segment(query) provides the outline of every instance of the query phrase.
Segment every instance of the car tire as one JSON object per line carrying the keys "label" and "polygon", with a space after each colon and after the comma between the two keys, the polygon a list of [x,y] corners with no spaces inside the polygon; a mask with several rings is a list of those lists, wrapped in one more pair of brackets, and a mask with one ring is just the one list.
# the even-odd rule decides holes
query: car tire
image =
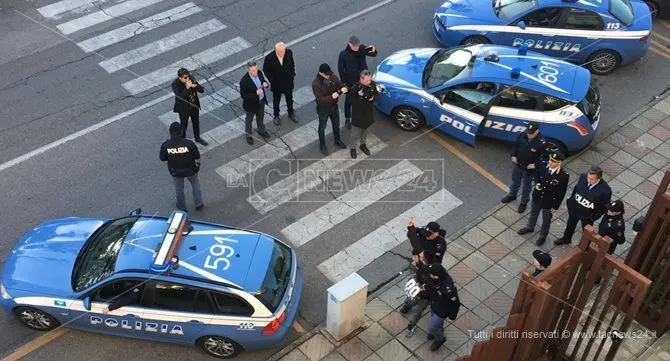
{"label": "car tire", "polygon": [[606,75],[612,73],[620,65],[621,61],[621,57],[617,52],[610,50],[605,49],[603,50],[599,50],[595,52],[589,56],[586,63],[586,67],[593,73],[597,75]]}
{"label": "car tire", "polygon": [[401,106],[394,109],[392,113],[393,118],[395,123],[402,129],[406,131],[416,131],[420,129],[425,124],[425,120],[422,113],[418,110],[412,107],[405,106]]}
{"label": "car tire", "polygon": [[655,2],[651,0],[645,0],[645,2],[649,8],[650,11],[652,15],[652,19],[654,19],[658,16],[659,12],[659,5]]}
{"label": "car tire", "polygon": [[546,147],[549,152],[550,153],[556,151],[561,152],[566,158],[569,154],[567,150],[567,148],[564,143],[555,139],[551,138],[545,138],[546,143]]}
{"label": "car tire", "polygon": [[204,336],[198,339],[196,343],[199,348],[212,357],[223,359],[229,359],[236,356],[243,351],[242,347],[237,343],[225,337],[219,336],[212,335],[208,336]]}
{"label": "car tire", "polygon": [[461,45],[468,46],[473,45],[484,44],[488,44],[492,43],[485,37],[476,35],[474,36],[469,36],[464,39],[461,43]]}
{"label": "car tire", "polygon": [[34,330],[41,331],[50,331],[60,326],[60,322],[56,319],[46,312],[32,307],[21,306],[14,309],[13,313],[22,324]]}

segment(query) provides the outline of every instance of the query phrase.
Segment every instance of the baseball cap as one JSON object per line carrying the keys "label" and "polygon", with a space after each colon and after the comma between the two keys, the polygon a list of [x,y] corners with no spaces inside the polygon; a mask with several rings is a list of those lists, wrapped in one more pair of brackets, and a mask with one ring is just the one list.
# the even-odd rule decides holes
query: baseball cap
{"label": "baseball cap", "polygon": [[534,122],[528,122],[527,133],[532,133],[539,129],[539,127],[538,123]]}
{"label": "baseball cap", "polygon": [[622,201],[620,200],[616,200],[607,205],[607,210],[614,212],[619,212],[624,213],[624,205]]}
{"label": "baseball cap", "polygon": [[332,73],[332,71],[330,67],[327,63],[324,63],[319,66],[319,72],[323,73],[327,75],[331,75]]}
{"label": "baseball cap", "polygon": [[433,233],[435,232],[439,232],[440,230],[440,225],[436,222],[429,222],[425,228],[428,230]]}
{"label": "baseball cap", "polygon": [[557,151],[550,154],[550,159],[554,161],[560,162],[564,160],[565,158],[565,156],[560,152]]}
{"label": "baseball cap", "polygon": [[354,35],[352,35],[349,39],[349,43],[353,45],[354,46],[360,45],[360,41],[358,37]]}
{"label": "baseball cap", "polygon": [[552,260],[551,256],[547,253],[540,250],[534,250],[532,254],[533,256],[538,262],[541,266],[546,268],[550,266]]}

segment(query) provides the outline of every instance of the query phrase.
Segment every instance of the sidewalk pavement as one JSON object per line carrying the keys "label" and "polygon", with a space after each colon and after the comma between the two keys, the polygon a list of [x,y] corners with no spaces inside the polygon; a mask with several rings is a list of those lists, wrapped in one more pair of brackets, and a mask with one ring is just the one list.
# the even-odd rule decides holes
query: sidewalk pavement
{"label": "sidewalk pavement", "polygon": [[[342,343],[333,341],[323,327],[318,327],[272,358],[284,361],[364,361],[397,361],[414,360],[431,361],[454,360],[459,356],[469,355],[474,344],[487,338],[486,333],[494,327],[505,325],[518,284],[520,271],[532,265],[532,251],[538,248],[535,244],[539,232],[519,236],[516,232],[526,225],[528,213],[520,214],[516,213],[517,203],[499,205],[447,241],[448,253],[444,256],[443,264],[459,287],[459,294],[463,305],[456,320],[445,325],[446,342],[436,353],[429,350],[430,342],[426,338],[428,314],[424,315],[418,325],[420,329],[410,338],[406,338],[403,331],[407,325],[409,315],[401,315],[398,310],[405,298],[403,287],[412,274],[404,274],[381,290],[370,296],[366,309],[366,322],[361,331]],[[635,219],[645,214],[663,176],[664,172],[670,165],[670,94],[666,94],[633,115],[606,134],[599,134],[587,150],[568,159],[564,166],[570,175],[570,192],[580,173],[585,172],[592,165],[599,165],[604,171],[603,179],[608,182],[613,192],[613,200],[622,199],[625,205],[626,243],[617,247],[615,255],[624,259],[635,237],[632,226]],[[561,236],[567,219],[567,211],[564,204],[555,215],[547,242],[539,248],[550,253],[555,261],[566,253],[581,238],[581,232],[574,234],[573,244],[555,247],[552,241]],[[638,357],[647,350],[649,355],[656,353],[649,361],[670,360],[670,337],[663,337],[664,346],[657,342],[651,348],[641,347],[629,359],[647,360]]]}

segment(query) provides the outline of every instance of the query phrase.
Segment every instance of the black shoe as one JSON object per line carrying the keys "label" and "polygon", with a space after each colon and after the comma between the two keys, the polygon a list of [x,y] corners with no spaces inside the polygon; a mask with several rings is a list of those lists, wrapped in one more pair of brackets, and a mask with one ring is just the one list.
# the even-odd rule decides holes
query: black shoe
{"label": "black shoe", "polygon": [[203,209],[204,208],[204,204],[200,204],[202,205],[196,206],[196,210],[199,211]]}
{"label": "black shoe", "polygon": [[522,213],[526,210],[527,206],[526,204],[520,204],[517,210],[518,213]]}
{"label": "black shoe", "polygon": [[361,144],[359,148],[365,155],[370,156],[371,154],[370,150],[369,150],[365,144]]}
{"label": "black shoe", "polygon": [[340,139],[339,141],[335,141],[334,144],[340,148],[342,149],[346,149],[347,147]]}
{"label": "black shoe", "polygon": [[533,232],[534,230],[527,227],[525,227],[516,232],[518,233],[516,234],[522,235]]}
{"label": "black shoe", "polygon": [[516,200],[516,197],[515,197],[508,195],[501,199],[501,203],[505,204],[508,203],[512,202],[512,201]]}
{"label": "black shoe", "polygon": [[321,149],[320,150],[321,154],[326,155],[328,155],[328,149],[324,146],[319,148]]}
{"label": "black shoe", "polygon": [[294,114],[289,114],[289,120],[290,118],[293,122],[297,123],[299,122],[299,118],[293,113]]}
{"label": "black shoe", "polygon": [[430,333],[427,334],[427,339],[430,340],[434,339],[434,336]]}
{"label": "black shoe", "polygon": [[442,340],[437,340],[433,342],[430,346],[430,351],[436,351],[443,345],[445,341],[444,337]]}
{"label": "black shoe", "polygon": [[351,129],[352,126],[350,118],[346,118],[345,121],[345,126],[347,129]]}
{"label": "black shoe", "polygon": [[253,138],[251,136],[247,136],[246,139],[246,141],[249,145],[253,145]]}
{"label": "black shoe", "polygon": [[546,239],[546,237],[539,237],[536,242],[537,247],[538,246],[542,246],[545,243]]}
{"label": "black shoe", "polygon": [[208,142],[201,138],[196,138],[195,140],[196,142],[202,144],[200,145],[207,146],[209,143]]}
{"label": "black shoe", "polygon": [[564,237],[561,237],[553,242],[555,246],[556,245],[560,245],[569,244],[572,242]]}
{"label": "black shoe", "polygon": [[404,314],[405,314],[411,310],[412,306],[410,306],[405,303],[399,310],[399,313]]}
{"label": "black shoe", "polygon": [[356,159],[357,157],[357,153],[356,149],[350,149],[350,154],[352,159]]}
{"label": "black shoe", "polygon": [[258,132],[258,134],[262,136],[262,137],[267,140],[272,136],[266,131],[262,132]]}

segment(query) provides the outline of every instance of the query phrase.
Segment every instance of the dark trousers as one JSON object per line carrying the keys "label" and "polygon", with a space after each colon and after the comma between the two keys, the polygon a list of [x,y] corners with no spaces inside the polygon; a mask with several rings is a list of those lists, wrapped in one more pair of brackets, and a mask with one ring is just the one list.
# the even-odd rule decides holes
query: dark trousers
{"label": "dark trousers", "polygon": [[197,173],[192,176],[186,177],[173,177],[177,202],[177,208],[181,210],[185,210],[186,208],[185,200],[184,189],[185,178],[191,183],[193,196],[196,207],[203,205],[202,195]]}
{"label": "dark trousers", "polygon": [[582,229],[587,225],[593,225],[593,221],[588,220],[584,219],[580,219],[580,218],[575,216],[568,210],[569,215],[563,237],[569,241],[571,241],[576,228],[578,222],[581,222]]}
{"label": "dark trousers", "polygon": [[412,315],[409,320],[408,327],[413,327],[417,325],[423,314],[423,313],[430,304],[430,300],[422,297],[417,297],[413,299],[407,297],[404,303],[406,306],[412,310]]}
{"label": "dark trousers", "polygon": [[510,190],[508,195],[516,198],[518,192],[521,188],[521,195],[520,204],[528,204],[530,199],[531,185],[533,173],[528,171],[517,165],[514,165],[513,168],[512,179],[512,183],[510,186]]}
{"label": "dark trousers", "polygon": [[529,229],[534,229],[540,212],[542,212],[542,223],[540,231],[540,237],[546,238],[548,236],[551,220],[553,216],[550,208],[542,208],[541,200],[533,200],[531,207],[531,210],[527,226],[525,226]]}
{"label": "dark trousers", "polygon": [[278,117],[280,114],[280,105],[282,93],[285,96],[287,107],[288,114],[291,115],[294,113],[293,104],[293,99],[292,90],[287,91],[273,91],[273,113],[274,117]]}
{"label": "dark trousers", "polygon": [[178,113],[183,132],[182,137],[186,139],[186,134],[188,126],[188,121],[190,117],[193,124],[193,131],[195,139],[200,139],[199,113],[199,109],[194,107],[190,107],[188,111]]}
{"label": "dark trousers", "polygon": [[352,108],[351,100],[351,96],[349,92],[347,92],[345,97],[344,108],[345,119],[349,119],[351,118]]}
{"label": "dark trousers", "polygon": [[338,107],[326,108],[322,108],[317,106],[317,112],[319,120],[318,133],[319,139],[319,143],[321,148],[325,147],[325,129],[330,118],[332,125],[334,137],[334,140],[336,143],[341,141],[340,134],[339,111]]}
{"label": "dark trousers", "polygon": [[250,137],[252,130],[252,125],[254,117],[256,118],[257,130],[260,133],[265,133],[266,130],[264,124],[264,114],[265,116],[264,104],[262,103],[259,108],[256,112],[246,112],[245,123],[245,133]]}

